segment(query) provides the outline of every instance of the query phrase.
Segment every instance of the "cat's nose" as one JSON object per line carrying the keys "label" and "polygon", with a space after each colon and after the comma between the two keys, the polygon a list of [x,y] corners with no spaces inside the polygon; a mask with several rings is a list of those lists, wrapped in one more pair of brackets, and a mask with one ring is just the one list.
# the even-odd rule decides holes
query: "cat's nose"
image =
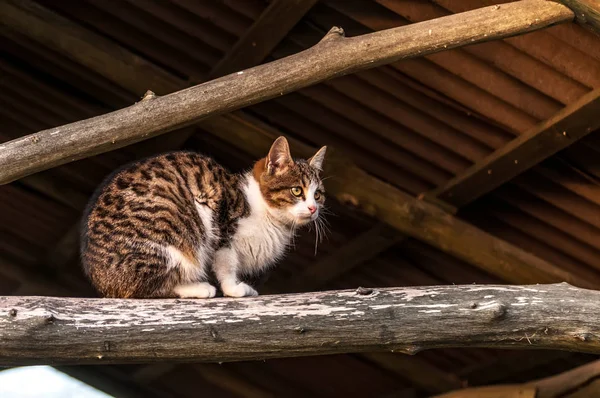
{"label": "cat's nose", "polygon": [[309,210],[311,214],[314,214],[315,213],[317,209],[316,206],[312,205],[309,205],[308,207],[308,211]]}

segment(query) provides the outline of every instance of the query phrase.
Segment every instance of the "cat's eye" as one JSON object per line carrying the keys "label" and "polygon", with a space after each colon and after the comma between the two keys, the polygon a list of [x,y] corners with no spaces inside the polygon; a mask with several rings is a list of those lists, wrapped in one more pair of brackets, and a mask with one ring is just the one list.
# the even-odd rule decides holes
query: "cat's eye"
{"label": "cat's eye", "polygon": [[316,191],[314,195],[314,199],[317,200],[319,200],[320,199],[322,194],[321,193],[320,191]]}
{"label": "cat's eye", "polygon": [[292,189],[291,187],[291,192],[294,196],[299,197],[302,195],[302,188],[300,187],[293,187]]}

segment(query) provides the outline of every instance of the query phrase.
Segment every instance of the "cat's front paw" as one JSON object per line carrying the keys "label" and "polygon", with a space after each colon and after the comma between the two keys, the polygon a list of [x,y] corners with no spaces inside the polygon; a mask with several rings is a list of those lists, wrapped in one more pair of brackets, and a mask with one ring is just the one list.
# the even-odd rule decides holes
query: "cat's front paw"
{"label": "cat's front paw", "polygon": [[252,287],[245,283],[241,282],[236,284],[227,284],[222,286],[224,296],[235,297],[258,296],[258,292]]}
{"label": "cat's front paw", "polygon": [[196,283],[184,285],[180,285],[175,288],[174,291],[180,298],[211,298],[216,296],[216,288],[208,283],[206,282],[200,282]]}

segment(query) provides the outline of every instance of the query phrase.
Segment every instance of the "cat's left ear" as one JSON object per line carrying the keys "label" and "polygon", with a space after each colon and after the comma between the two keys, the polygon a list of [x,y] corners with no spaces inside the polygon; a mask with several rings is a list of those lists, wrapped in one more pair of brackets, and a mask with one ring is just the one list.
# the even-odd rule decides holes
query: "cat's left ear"
{"label": "cat's left ear", "polygon": [[309,165],[316,169],[320,171],[324,170],[323,169],[322,167],[326,152],[327,147],[323,146],[322,148],[317,151],[317,153],[310,158],[308,160]]}
{"label": "cat's left ear", "polygon": [[286,138],[282,136],[276,139],[272,145],[267,158],[267,169],[269,173],[273,173],[277,171],[282,171],[286,169],[289,165],[293,163],[290,151],[288,142]]}

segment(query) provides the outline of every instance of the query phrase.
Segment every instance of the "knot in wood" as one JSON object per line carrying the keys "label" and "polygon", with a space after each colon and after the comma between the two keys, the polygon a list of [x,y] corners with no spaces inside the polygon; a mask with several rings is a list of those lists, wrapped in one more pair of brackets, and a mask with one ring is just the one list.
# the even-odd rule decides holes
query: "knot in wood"
{"label": "knot in wood", "polygon": [[9,316],[12,317],[16,317],[17,315],[17,310],[15,309],[11,309],[9,312]]}
{"label": "knot in wood", "polygon": [[422,350],[421,347],[415,345],[411,346],[407,346],[400,351],[408,355],[415,355],[421,351]]}
{"label": "knot in wood", "polygon": [[357,294],[360,295],[370,295],[373,293],[373,289],[371,288],[358,287],[356,291]]}
{"label": "knot in wood", "polygon": [[333,27],[332,27],[320,41],[320,43],[335,39],[337,39],[345,37],[345,33],[343,29],[343,28],[335,26]]}
{"label": "knot in wood", "polygon": [[592,337],[593,336],[589,333],[585,332],[581,333],[576,337],[580,340],[584,342],[588,342],[591,341]]}
{"label": "knot in wood", "polygon": [[408,218],[409,222],[413,225],[417,225],[421,223],[421,222],[425,217],[425,212],[417,205],[409,205],[408,208]]}
{"label": "knot in wood", "polygon": [[142,101],[146,101],[152,99],[153,99],[157,96],[156,95],[153,91],[149,90],[147,90],[145,94],[143,96],[141,100]]}
{"label": "knot in wood", "polygon": [[302,327],[299,327],[295,329],[298,334],[304,334],[306,331],[306,329]]}
{"label": "knot in wood", "polygon": [[53,316],[55,315],[50,314],[44,318],[44,323],[47,324],[53,324],[56,320],[57,319]]}
{"label": "knot in wood", "polygon": [[507,306],[501,303],[496,303],[491,309],[492,320],[499,320],[503,319],[506,315],[507,311]]}

